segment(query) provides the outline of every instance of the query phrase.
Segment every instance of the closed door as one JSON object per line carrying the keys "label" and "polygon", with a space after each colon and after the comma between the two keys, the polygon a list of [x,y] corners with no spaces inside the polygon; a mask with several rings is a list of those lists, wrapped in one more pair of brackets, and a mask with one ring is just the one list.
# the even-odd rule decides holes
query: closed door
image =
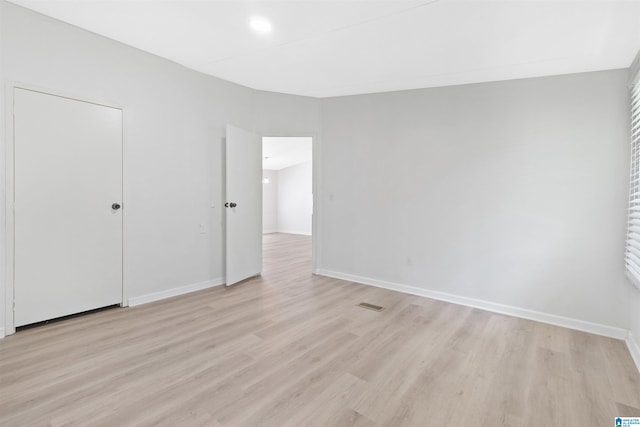
{"label": "closed door", "polygon": [[232,285],[252,276],[260,275],[262,268],[262,146],[259,138],[256,134],[227,124],[226,136],[226,286]]}
{"label": "closed door", "polygon": [[14,92],[14,210],[15,214],[14,231],[14,325],[20,326],[120,303],[122,299],[122,112],[118,109],[34,91],[16,88]]}

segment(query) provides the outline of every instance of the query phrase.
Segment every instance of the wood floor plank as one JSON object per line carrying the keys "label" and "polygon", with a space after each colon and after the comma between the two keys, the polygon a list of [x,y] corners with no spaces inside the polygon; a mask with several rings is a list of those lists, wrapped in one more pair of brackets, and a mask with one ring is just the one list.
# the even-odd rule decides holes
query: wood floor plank
{"label": "wood floor plank", "polygon": [[[640,376],[623,341],[311,274],[311,244],[309,236],[265,234],[264,274],[231,288],[218,287],[132,308],[117,308],[27,329],[0,341],[0,426],[202,426],[225,427],[256,426],[433,426],[462,424],[472,426],[587,426],[610,425],[614,416],[640,416]],[[360,301],[385,307],[379,312],[362,309]]]}

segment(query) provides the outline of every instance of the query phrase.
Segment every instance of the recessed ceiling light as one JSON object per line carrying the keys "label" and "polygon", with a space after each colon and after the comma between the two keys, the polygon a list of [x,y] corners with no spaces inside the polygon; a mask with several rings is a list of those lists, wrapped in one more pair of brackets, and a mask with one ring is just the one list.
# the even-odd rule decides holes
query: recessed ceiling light
{"label": "recessed ceiling light", "polygon": [[253,30],[260,33],[267,33],[271,31],[272,27],[270,22],[266,19],[262,17],[256,16],[250,18],[250,25]]}

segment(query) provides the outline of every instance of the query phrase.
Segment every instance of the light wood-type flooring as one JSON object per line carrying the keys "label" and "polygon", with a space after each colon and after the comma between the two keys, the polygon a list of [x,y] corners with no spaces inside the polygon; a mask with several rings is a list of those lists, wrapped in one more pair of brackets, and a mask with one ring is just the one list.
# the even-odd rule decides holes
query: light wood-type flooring
{"label": "light wood-type flooring", "polygon": [[[230,288],[218,287],[133,308],[118,308],[24,330],[0,341],[0,426],[149,426],[454,426],[613,426],[613,416],[640,416],[640,375],[622,341],[377,288],[310,275],[310,237],[274,234],[265,236],[265,263],[263,276]],[[363,301],[386,307],[378,312],[357,307]]]}

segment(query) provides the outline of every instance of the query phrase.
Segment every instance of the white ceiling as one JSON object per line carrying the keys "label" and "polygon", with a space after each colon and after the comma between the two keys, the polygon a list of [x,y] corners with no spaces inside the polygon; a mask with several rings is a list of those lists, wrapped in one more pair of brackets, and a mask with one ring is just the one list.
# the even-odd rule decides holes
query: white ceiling
{"label": "white ceiling", "polygon": [[[640,1],[526,0],[440,0],[418,1],[395,0],[377,1],[347,0],[262,0],[258,1],[182,0],[12,0],[12,2],[174,61],[192,69],[257,89],[318,97],[324,97],[472,83],[629,67],[640,46]],[[249,29],[249,18],[255,15],[266,17],[274,27],[270,34],[256,34]]]}
{"label": "white ceiling", "polygon": [[279,170],[312,160],[312,137],[263,137],[263,169],[274,170]]}

